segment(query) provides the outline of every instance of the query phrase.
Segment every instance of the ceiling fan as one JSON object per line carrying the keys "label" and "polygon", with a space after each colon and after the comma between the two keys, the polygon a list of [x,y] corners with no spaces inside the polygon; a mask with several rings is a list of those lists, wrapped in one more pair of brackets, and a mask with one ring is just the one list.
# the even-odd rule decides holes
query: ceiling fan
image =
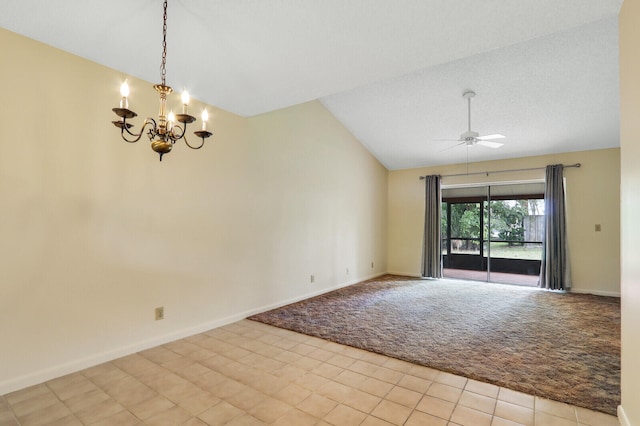
{"label": "ceiling fan", "polygon": [[479,145],[491,148],[498,148],[504,145],[502,143],[492,141],[494,140],[507,138],[501,134],[493,134],[482,136],[477,132],[471,130],[471,100],[477,94],[471,90],[468,90],[463,93],[463,98],[467,99],[468,107],[468,130],[460,135],[460,138],[455,141],[461,142],[453,146],[465,145],[470,146]]}

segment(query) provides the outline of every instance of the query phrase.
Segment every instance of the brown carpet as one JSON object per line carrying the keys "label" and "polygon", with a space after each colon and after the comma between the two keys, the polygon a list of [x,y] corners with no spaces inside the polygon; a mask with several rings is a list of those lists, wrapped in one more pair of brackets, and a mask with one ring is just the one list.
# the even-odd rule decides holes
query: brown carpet
{"label": "brown carpet", "polygon": [[566,294],[522,287],[451,280],[423,280],[393,276],[384,276],[254,316],[250,319],[449,372],[531,394],[588,408],[614,415],[620,402],[620,306],[618,298],[578,294]]}

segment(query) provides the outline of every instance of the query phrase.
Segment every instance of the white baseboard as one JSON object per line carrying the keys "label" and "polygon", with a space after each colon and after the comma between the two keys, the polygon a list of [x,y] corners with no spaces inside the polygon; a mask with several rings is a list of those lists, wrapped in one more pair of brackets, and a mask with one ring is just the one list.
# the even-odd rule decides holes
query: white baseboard
{"label": "white baseboard", "polygon": [[[0,382],[0,396],[8,393],[34,385],[128,355],[157,346],[233,323],[246,318],[252,315],[274,309],[364,281],[388,274],[420,278],[419,274],[397,271],[390,271],[370,275],[282,301],[260,307],[177,331],[118,348],[71,361],[21,376]],[[607,292],[594,292],[584,291],[586,293],[620,297],[620,295]],[[618,409],[620,420],[626,419],[621,405]],[[583,293],[583,291],[571,290],[577,293]],[[632,426],[628,422],[622,426]]]}
{"label": "white baseboard", "polygon": [[597,295],[601,296],[616,297],[620,298],[621,296],[619,292],[615,292],[603,291],[595,290],[579,289],[571,288],[570,292],[572,293],[589,294]]}
{"label": "white baseboard", "polygon": [[621,426],[632,426],[630,422],[627,417],[622,405],[619,405],[617,408],[618,420]]}
{"label": "white baseboard", "polygon": [[207,331],[242,320],[252,315],[280,307],[351,285],[387,274],[384,272],[353,280],[300,296],[211,321],[132,344],[115,349],[95,354],[82,358],[74,360],[0,382],[0,395],[18,390],[91,367],[125,356],[177,340]]}
{"label": "white baseboard", "polygon": [[18,390],[97,365],[125,356],[179,339],[200,333],[232,323],[240,320],[246,318],[245,314],[241,313],[201,324],[186,329],[180,330],[115,349],[95,354],[82,358],[74,360],[37,371],[21,376],[0,382],[0,395]]}
{"label": "white baseboard", "polygon": [[289,299],[252,310],[245,315],[244,318],[284,306],[317,296],[361,282],[388,274],[386,271],[381,273],[377,273],[361,278],[356,279],[327,288],[326,288]]}
{"label": "white baseboard", "polygon": [[414,272],[410,273],[409,272],[393,271],[389,271],[388,274],[402,276],[420,278],[422,278],[421,275]]}

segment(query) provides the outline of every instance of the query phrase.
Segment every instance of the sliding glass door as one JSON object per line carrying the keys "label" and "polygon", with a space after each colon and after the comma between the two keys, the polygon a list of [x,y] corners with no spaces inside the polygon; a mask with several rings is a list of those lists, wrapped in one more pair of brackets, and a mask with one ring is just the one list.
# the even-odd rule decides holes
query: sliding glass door
{"label": "sliding glass door", "polygon": [[522,194],[520,196],[490,201],[490,215],[492,219],[489,250],[491,265],[490,271],[502,273],[535,276],[539,275],[542,250],[542,243],[544,235],[544,199],[536,198],[525,198]]}
{"label": "sliding glass door", "polygon": [[543,182],[522,184],[480,186],[461,188],[443,188],[442,221],[444,277],[535,285],[539,273],[543,232],[544,201],[543,196]]}
{"label": "sliding glass door", "polygon": [[484,206],[484,202],[461,201],[453,202],[444,201],[443,206],[443,228],[444,244],[443,251],[446,255],[443,264],[445,268],[452,268],[470,270],[483,270],[483,257],[484,241],[482,233],[484,227],[482,210]]}

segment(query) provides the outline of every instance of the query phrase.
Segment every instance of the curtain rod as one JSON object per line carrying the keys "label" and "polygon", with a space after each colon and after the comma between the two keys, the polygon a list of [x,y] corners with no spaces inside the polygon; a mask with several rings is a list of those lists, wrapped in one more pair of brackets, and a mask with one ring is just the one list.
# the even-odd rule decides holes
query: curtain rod
{"label": "curtain rod", "polygon": [[[457,174],[441,175],[441,177],[456,177],[461,176],[482,175],[486,175],[498,173],[515,172],[527,171],[540,170],[545,170],[547,167],[537,167],[533,168],[529,168],[515,169],[505,170],[487,171],[481,172],[463,173]],[[564,168],[580,168],[582,163],[576,163],[569,165],[563,165]],[[420,176],[419,179],[424,180],[427,176]]]}

